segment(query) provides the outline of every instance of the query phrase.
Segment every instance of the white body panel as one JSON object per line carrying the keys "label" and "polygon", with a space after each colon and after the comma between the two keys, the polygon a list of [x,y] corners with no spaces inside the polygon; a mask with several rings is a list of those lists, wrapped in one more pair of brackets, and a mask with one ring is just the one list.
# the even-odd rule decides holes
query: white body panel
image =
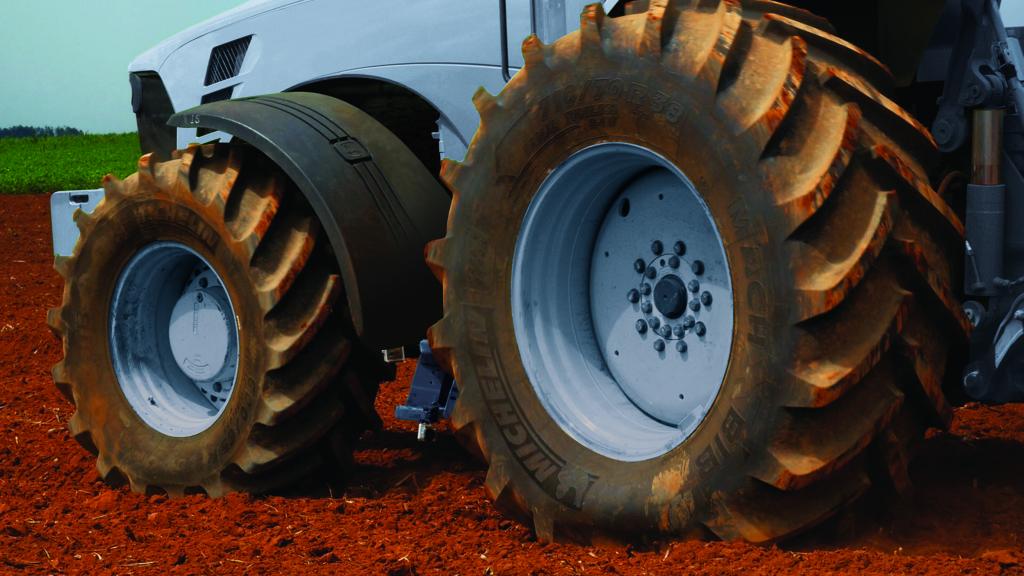
{"label": "white body panel", "polygon": [[104,189],[90,190],[60,191],[52,193],[50,201],[51,226],[53,250],[54,256],[70,257],[79,238],[80,232],[74,220],[75,213],[80,210],[90,214],[104,197]]}
{"label": "white body panel", "polygon": [[[233,98],[285,91],[319,80],[349,76],[383,79],[403,86],[424,97],[441,113],[440,129],[445,155],[460,160],[479,122],[470,97],[480,85],[494,93],[503,87],[500,13],[498,0],[380,0],[373,2],[346,0],[254,0],[172,37],[134,60],[129,71],[155,71],[161,76],[176,112],[199,105],[203,95],[233,86]],[[523,64],[519,44],[534,28],[547,42],[578,27],[578,14],[590,0],[507,0],[508,53],[511,72]],[[253,37],[239,75],[209,86],[203,85],[212,48],[249,34]],[[180,148],[196,140],[194,129],[178,129],[177,143]],[[607,11],[619,0],[604,0]],[[203,141],[223,136],[215,133],[198,140]]]}

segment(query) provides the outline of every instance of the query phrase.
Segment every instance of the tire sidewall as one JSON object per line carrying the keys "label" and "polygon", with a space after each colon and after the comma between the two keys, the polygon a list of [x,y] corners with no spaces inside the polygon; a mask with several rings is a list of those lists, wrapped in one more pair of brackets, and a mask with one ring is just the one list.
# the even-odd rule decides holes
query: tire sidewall
{"label": "tire sidewall", "polygon": [[[76,384],[76,404],[88,426],[94,445],[110,465],[124,470],[134,482],[193,487],[219,475],[245,441],[257,413],[263,384],[264,365],[263,348],[253,344],[253,335],[262,335],[262,320],[254,286],[247,275],[248,259],[230,238],[217,211],[198,202],[191,194],[146,189],[111,205],[101,206],[94,215],[95,226],[82,238],[68,287],[71,321],[76,327],[66,349],[66,364],[80,373],[70,375]],[[222,415],[207,429],[190,437],[170,437],[146,425],[128,402],[114,373],[110,343],[110,308],[118,278],[128,261],[146,245],[160,241],[180,242],[203,256],[221,277],[233,304],[238,331],[239,357],[234,388]]]}
{"label": "tire sidewall", "polygon": [[[458,269],[448,271],[449,283],[463,288],[449,298],[466,328],[454,348],[459,382],[477,389],[461,398],[456,419],[478,421],[482,428],[491,465],[500,467],[536,514],[554,515],[563,524],[614,526],[623,531],[677,533],[690,529],[708,515],[718,493],[739,490],[746,483],[752,455],[763,453],[777,418],[783,375],[779,373],[793,346],[777,326],[789,324],[786,303],[793,289],[789,274],[768,264],[781,261],[782,239],[771,234],[783,227],[769,221],[779,213],[762,184],[757,167],[760,151],[714,113],[714,91],[699,79],[677,77],[645,59],[624,64],[598,57],[565,70],[531,69],[513,79],[529,86],[505,90],[501,97],[524,99],[501,101],[502,110],[485,115],[467,164],[495,164],[491,170],[477,166],[460,186],[477,192],[464,195],[452,228],[459,230]],[[720,391],[704,421],[686,441],[663,456],[639,462],[619,462],[589,450],[565,433],[544,409],[525,371],[514,332],[511,307],[512,259],[523,216],[547,175],[573,153],[602,142],[628,142],[654,151],[680,168],[702,193],[725,245],[734,291],[734,329],[731,359]]]}

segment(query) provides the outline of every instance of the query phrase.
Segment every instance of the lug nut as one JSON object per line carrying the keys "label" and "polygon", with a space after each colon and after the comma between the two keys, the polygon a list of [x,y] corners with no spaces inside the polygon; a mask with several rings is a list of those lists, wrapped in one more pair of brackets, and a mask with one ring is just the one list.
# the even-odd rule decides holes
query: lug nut
{"label": "lug nut", "polygon": [[696,299],[694,299],[689,302],[689,308],[694,312],[696,312],[700,310],[700,302]]}
{"label": "lug nut", "polygon": [[665,350],[665,343],[663,340],[659,339],[654,342],[653,346],[656,351],[661,352]]}
{"label": "lug nut", "polygon": [[692,263],[691,267],[694,274],[699,276],[703,274],[705,269],[704,263],[700,260],[696,260]]}
{"label": "lug nut", "polygon": [[688,329],[692,328],[695,324],[695,320],[693,316],[688,316],[684,318],[684,328]]}
{"label": "lug nut", "polygon": [[685,330],[683,326],[677,325],[673,328],[673,334],[678,338],[682,338],[685,334]]}
{"label": "lug nut", "polygon": [[202,292],[197,292],[196,295],[196,301],[201,303],[204,299],[204,296]]}
{"label": "lug nut", "polygon": [[703,337],[706,333],[706,327],[703,322],[697,322],[695,326],[695,333],[699,336]]}
{"label": "lug nut", "polygon": [[650,327],[654,330],[658,330],[661,325],[660,319],[656,317],[649,319],[649,321]]}
{"label": "lug nut", "polygon": [[639,302],[640,298],[640,292],[636,289],[631,289],[627,295],[628,301],[631,303],[635,303]]}
{"label": "lug nut", "polygon": [[634,270],[638,273],[643,273],[647,267],[646,262],[642,259],[637,259],[634,263]]}
{"label": "lug nut", "polygon": [[673,256],[668,259],[668,263],[671,268],[675,269],[679,267],[680,263],[680,259],[676,256]]}
{"label": "lug nut", "polygon": [[679,256],[683,256],[686,252],[686,244],[682,241],[677,241],[674,245],[673,249],[675,254]]}
{"label": "lug nut", "polygon": [[676,350],[680,353],[686,353],[688,349],[687,342],[681,340],[676,342]]}
{"label": "lug nut", "polygon": [[641,310],[642,310],[644,314],[650,314],[652,311],[652,306],[650,302],[649,301],[645,301],[641,303]]}
{"label": "lug nut", "polygon": [[688,283],[688,287],[690,291],[696,294],[700,289],[700,284],[696,279],[692,280]]}
{"label": "lug nut", "polygon": [[663,245],[661,241],[655,240],[651,245],[651,250],[656,256],[660,256],[663,252]]}
{"label": "lug nut", "polygon": [[646,322],[642,319],[638,319],[635,325],[636,329],[639,334],[644,334],[647,332],[648,326]]}
{"label": "lug nut", "polygon": [[641,294],[645,296],[649,296],[652,292],[652,288],[650,284],[646,283],[642,284],[642,285],[640,289]]}
{"label": "lug nut", "polygon": [[645,273],[648,279],[653,279],[657,277],[657,270],[652,266],[648,266]]}
{"label": "lug nut", "polygon": [[198,283],[201,288],[206,288],[208,285],[208,281],[206,277],[200,279]]}
{"label": "lug nut", "polygon": [[700,302],[705,306],[710,306],[712,302],[712,296],[709,291],[704,291],[700,296]]}
{"label": "lug nut", "polygon": [[665,338],[669,338],[672,334],[672,330],[669,325],[665,324],[666,325],[661,325],[658,331],[661,336]]}

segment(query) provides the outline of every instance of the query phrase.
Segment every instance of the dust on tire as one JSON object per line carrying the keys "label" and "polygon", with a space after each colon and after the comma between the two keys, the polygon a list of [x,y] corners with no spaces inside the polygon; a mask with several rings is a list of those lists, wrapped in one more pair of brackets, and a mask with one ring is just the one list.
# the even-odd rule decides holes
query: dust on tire
{"label": "dust on tire", "polygon": [[[524,68],[497,97],[481,91],[474,98],[482,123],[464,164],[446,162],[441,172],[454,193],[447,236],[428,247],[428,262],[444,285],[445,317],[430,330],[430,345],[456,376],[463,391],[452,418],[459,438],[488,461],[487,490],[502,509],[531,522],[538,537],[588,539],[602,533],[668,535],[710,532],[722,538],[766,542],[793,535],[829,517],[877,482],[905,485],[910,446],[927,425],[949,425],[950,411],[941,386],[951,341],[927,337],[939,331],[964,337],[970,328],[951,293],[964,226],[931,186],[938,155],[929,133],[883,94],[888,73],[875,59],[814,25],[819,20],[793,8],[774,14],[772,2],[713,1],[696,3],[652,2],[646,13],[609,19],[598,4],[584,10],[580,30],[546,47],[534,36],[523,43]],[[729,249],[738,318],[733,360],[719,396],[700,431],[664,457],[636,464],[603,460],[572,441],[539,406],[520,361],[508,310],[511,249],[522,212],[548,169],[589,143],[610,140],[645,144],[677,163],[704,193]],[[717,172],[692,160],[709,160]]]}
{"label": "dust on tire", "polygon": [[[58,258],[55,266],[65,280],[62,306],[51,310],[47,321],[63,342],[65,358],[51,370],[57,386],[77,407],[68,424],[73,437],[97,454],[97,469],[107,481],[126,480],[136,492],[164,491],[173,495],[200,490],[214,496],[237,490],[261,492],[281,487],[308,475],[323,464],[347,461],[353,437],[378,418],[363,405],[376,394],[378,363],[357,345],[345,305],[335,259],[310,207],[286,177],[259,152],[243,145],[192,146],[167,162],[157,163],[148,155],[139,160],[139,171],[122,182],[109,176],[104,179],[105,198],[91,215],[79,212],[75,219],[82,235],[71,258]],[[189,438],[170,438],[147,426],[124,400],[108,358],[107,312],[117,271],[142,245],[171,238],[201,253],[218,268],[235,303],[240,342],[239,369],[235,392],[220,418],[207,429]]]}

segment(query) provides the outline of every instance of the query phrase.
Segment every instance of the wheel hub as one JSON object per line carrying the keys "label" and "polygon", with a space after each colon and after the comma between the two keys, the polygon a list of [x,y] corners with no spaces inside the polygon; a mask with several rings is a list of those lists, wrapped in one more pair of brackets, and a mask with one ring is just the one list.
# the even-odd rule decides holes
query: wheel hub
{"label": "wheel hub", "polygon": [[532,199],[517,240],[512,273],[512,310],[517,344],[532,385],[547,412],[567,434],[598,453],[623,461],[645,460],[664,454],[688,438],[706,416],[722,385],[731,353],[733,329],[732,285],[724,246],[711,213],[699,192],[677,167],[653,151],[631,144],[605,143],[578,152],[553,171]]}
{"label": "wheel hub", "polygon": [[[704,316],[708,315],[714,299],[710,291],[703,289],[701,284],[707,265],[701,260],[694,260],[690,264],[683,259],[686,244],[679,240],[675,244],[679,253],[667,258],[657,255],[649,262],[644,264],[644,271],[638,280],[638,288],[627,292],[627,300],[631,303],[639,303],[640,318],[636,321],[637,331],[642,337],[649,329],[665,340],[682,342],[687,335],[692,333],[699,337],[707,336],[707,327]],[[686,352],[689,346],[684,343],[676,346],[679,352]],[[664,344],[654,340],[654,348],[662,348]],[[698,313],[703,311],[704,315],[698,320]],[[655,241],[655,246],[661,246],[661,241]],[[688,277],[687,281],[679,276]],[[634,298],[634,292],[640,295]],[[613,222],[605,224],[614,226]]]}
{"label": "wheel hub", "polygon": [[686,309],[687,300],[686,295],[686,285],[679,277],[674,274],[668,274],[659,281],[654,289],[654,297],[655,307],[659,313],[670,319],[676,319],[680,317]]}
{"label": "wheel hub", "polygon": [[687,436],[706,415],[722,381],[731,349],[732,329],[731,285],[722,242],[708,210],[693,185],[676,171],[649,168],[620,189],[613,205],[630,205],[629,211],[608,209],[595,240],[590,272],[591,318],[609,368],[627,399],[654,420],[679,428]]}
{"label": "wheel hub", "polygon": [[168,333],[169,344],[177,366],[190,378],[198,382],[210,381],[229,377],[225,370],[231,367],[228,356],[234,320],[227,312],[230,308],[226,293],[218,283],[211,285],[211,272],[206,270],[182,294],[172,310]]}

